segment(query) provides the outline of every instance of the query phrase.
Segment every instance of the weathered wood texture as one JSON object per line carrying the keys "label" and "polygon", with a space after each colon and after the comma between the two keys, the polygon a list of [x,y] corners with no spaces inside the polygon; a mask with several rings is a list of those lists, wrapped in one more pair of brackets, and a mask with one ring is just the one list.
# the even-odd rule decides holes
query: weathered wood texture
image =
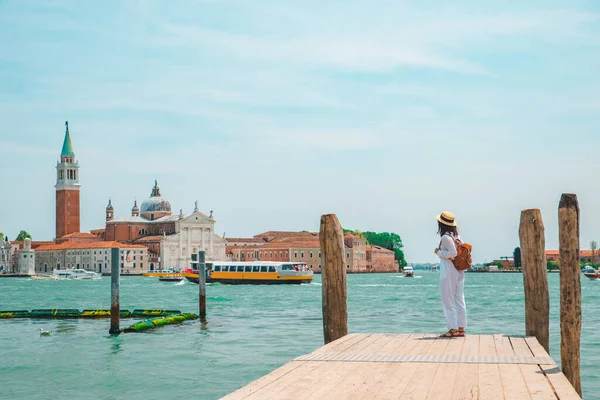
{"label": "weathered wood texture", "polygon": [[120,248],[111,248],[111,325],[109,331],[110,334],[120,334],[120,263]]}
{"label": "weathered wood texture", "polygon": [[579,207],[576,195],[572,194],[563,194],[560,201],[559,210],[560,272],[560,317],[561,339],[561,363],[565,375],[580,395],[581,393],[580,366],[580,338],[582,321],[580,271],[580,245],[579,241],[580,227]]}
{"label": "weathered wood texture", "polygon": [[346,335],[348,331],[347,326],[347,297],[346,264],[343,231],[340,223],[335,214],[328,214],[321,217],[320,232],[320,246],[322,254],[322,298],[323,320],[324,339],[325,345]]}
{"label": "weathered wood texture", "polygon": [[522,210],[519,231],[525,298],[526,335],[535,336],[547,352],[549,352],[549,295],[546,263],[544,226],[542,216],[539,209]]}
{"label": "weathered wood texture", "polygon": [[[435,335],[413,334],[350,334],[318,349],[312,353],[298,358],[227,396],[226,400],[304,399],[425,399],[429,400],[462,399],[562,399],[581,399],[537,340],[532,337],[510,337],[502,335],[470,335],[463,338],[443,339]],[[395,356],[407,360],[402,362],[376,361],[377,357],[393,359]],[[516,359],[515,363],[501,362],[506,357]],[[534,361],[527,362],[534,356]]]}
{"label": "weathered wood texture", "polygon": [[206,270],[205,251],[198,251],[198,261],[199,283],[199,318],[202,320],[206,320]]}

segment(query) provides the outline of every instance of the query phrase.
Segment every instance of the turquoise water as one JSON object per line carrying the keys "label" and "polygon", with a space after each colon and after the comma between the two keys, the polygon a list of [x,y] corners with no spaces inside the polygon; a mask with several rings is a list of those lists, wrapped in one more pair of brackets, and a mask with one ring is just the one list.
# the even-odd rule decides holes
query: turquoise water
{"label": "turquoise water", "polygon": [[[160,328],[149,333],[109,336],[109,320],[0,320],[0,373],[3,398],[28,399],[50,398],[99,399],[155,399],[192,397],[203,399],[216,399],[260,377],[295,357],[322,346],[321,294],[320,275],[313,284],[294,286],[249,286],[207,285],[208,323],[197,322]],[[402,278],[397,274],[348,275],[349,332],[440,333],[445,330],[437,285],[438,273],[417,271],[417,279]],[[468,274],[465,288],[471,333],[524,334],[524,312],[522,274]],[[0,310],[46,308],[110,308],[110,279],[106,277],[99,281],[33,281],[29,279],[0,279]],[[121,281],[121,307],[130,310],[137,308],[167,308],[197,313],[198,285],[159,282],[157,278],[123,277]],[[596,329],[600,306],[600,281],[590,281],[582,276],[583,316],[582,347],[582,375],[584,399],[600,398],[600,334]],[[559,275],[550,273],[551,309],[551,355],[559,362]],[[39,336],[39,328],[54,331],[50,337]],[[121,320],[122,328],[138,320]]]}

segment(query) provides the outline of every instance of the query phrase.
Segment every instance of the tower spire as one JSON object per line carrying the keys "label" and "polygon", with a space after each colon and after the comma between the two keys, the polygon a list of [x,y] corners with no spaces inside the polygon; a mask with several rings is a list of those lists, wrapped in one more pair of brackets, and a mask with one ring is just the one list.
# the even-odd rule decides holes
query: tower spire
{"label": "tower spire", "polygon": [[74,157],[75,155],[72,144],[69,132],[68,123],[68,121],[65,121],[65,136],[61,153],[61,157]]}

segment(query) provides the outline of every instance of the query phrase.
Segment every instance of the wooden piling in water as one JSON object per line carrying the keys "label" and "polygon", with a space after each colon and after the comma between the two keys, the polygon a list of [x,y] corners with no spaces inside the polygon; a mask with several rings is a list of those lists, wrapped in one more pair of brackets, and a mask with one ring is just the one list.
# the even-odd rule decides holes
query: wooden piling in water
{"label": "wooden piling in water", "polygon": [[320,228],[320,246],[322,254],[322,298],[323,320],[324,340],[325,344],[332,342],[348,334],[347,322],[348,318],[347,313],[347,295],[346,266],[344,240],[342,227],[335,214],[328,214],[321,217]]}
{"label": "wooden piling in water", "polygon": [[199,285],[199,317],[203,322],[206,318],[206,275],[205,252],[200,250],[198,253],[198,263]]}
{"label": "wooden piling in water", "polygon": [[530,336],[534,336],[549,354],[549,295],[546,264],[544,226],[542,216],[539,209],[522,210],[519,231],[522,269],[524,282],[525,302],[526,334]]}
{"label": "wooden piling in water", "polygon": [[111,324],[109,332],[111,334],[120,334],[120,261],[120,248],[111,248]]}
{"label": "wooden piling in water", "polygon": [[580,229],[579,206],[576,194],[562,194],[558,212],[559,219],[560,265],[560,318],[561,340],[561,361],[563,372],[580,396],[582,395],[580,372],[580,340],[582,320],[581,302],[580,265],[580,248],[579,237]]}

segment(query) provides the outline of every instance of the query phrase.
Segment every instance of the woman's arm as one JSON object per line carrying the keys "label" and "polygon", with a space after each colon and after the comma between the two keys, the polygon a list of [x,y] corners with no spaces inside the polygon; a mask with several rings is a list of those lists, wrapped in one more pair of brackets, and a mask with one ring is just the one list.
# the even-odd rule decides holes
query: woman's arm
{"label": "woman's arm", "polygon": [[454,258],[457,256],[457,252],[454,240],[447,235],[444,235],[441,239],[441,243],[440,250],[436,254],[442,259],[449,260]]}

